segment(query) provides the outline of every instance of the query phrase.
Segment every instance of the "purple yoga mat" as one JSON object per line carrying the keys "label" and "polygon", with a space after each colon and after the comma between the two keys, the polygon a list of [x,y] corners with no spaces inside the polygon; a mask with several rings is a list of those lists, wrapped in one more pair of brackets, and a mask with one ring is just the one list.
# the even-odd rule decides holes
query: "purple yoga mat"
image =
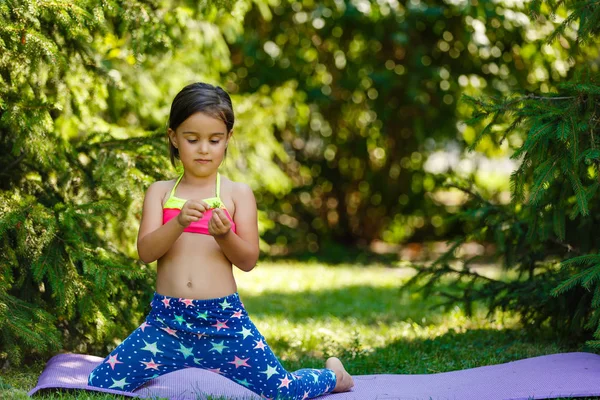
{"label": "purple yoga mat", "polygon": [[[600,396],[600,355],[582,352],[573,352],[536,357],[495,365],[442,373],[418,375],[354,375],[355,386],[351,392],[328,395],[319,398],[330,400],[369,399],[386,400],[449,400],[544,399],[548,398]],[[261,398],[244,387],[217,374],[196,368],[189,368],[166,374],[150,381],[132,393],[87,386],[87,376],[95,366],[102,362],[104,358],[80,354],[65,353],[57,355],[50,359],[36,386],[29,393],[30,397],[39,390],[47,388],[73,388],[100,391],[134,397],[151,397],[156,396],[180,400],[205,399],[207,394],[228,396],[232,399],[257,399]]]}

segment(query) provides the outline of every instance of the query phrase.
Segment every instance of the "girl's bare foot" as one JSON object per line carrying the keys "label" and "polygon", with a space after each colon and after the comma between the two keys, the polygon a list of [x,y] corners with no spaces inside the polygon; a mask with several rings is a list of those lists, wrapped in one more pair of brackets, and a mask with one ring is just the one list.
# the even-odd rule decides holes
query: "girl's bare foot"
{"label": "girl's bare foot", "polygon": [[332,392],[345,392],[350,390],[354,385],[353,379],[344,368],[342,362],[338,358],[334,357],[330,357],[325,364],[326,368],[330,369],[334,371],[336,375],[336,385]]}

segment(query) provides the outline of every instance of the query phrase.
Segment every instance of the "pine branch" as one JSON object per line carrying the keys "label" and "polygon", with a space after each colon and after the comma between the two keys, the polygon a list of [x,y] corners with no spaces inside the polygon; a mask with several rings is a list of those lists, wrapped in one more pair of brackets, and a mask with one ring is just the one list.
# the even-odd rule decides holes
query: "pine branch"
{"label": "pine branch", "polygon": [[471,189],[460,186],[456,184],[451,183],[447,183],[443,186],[450,188],[455,188],[460,190],[470,195],[474,198],[476,198],[479,202],[484,203],[491,205],[488,201],[484,199],[478,194]]}
{"label": "pine branch", "polygon": [[25,157],[25,152],[21,152],[21,154],[18,158],[14,160],[3,169],[0,173],[1,174],[7,174],[13,167],[21,162]]}
{"label": "pine branch", "polygon": [[[594,113],[590,120],[592,123],[589,130],[590,134],[590,144],[592,149],[595,153],[599,151],[596,148],[596,143],[595,138],[594,131],[598,125],[598,119],[593,117],[596,115]],[[600,182],[600,154],[596,154],[594,158],[594,164],[596,167],[596,178],[599,184]]]}

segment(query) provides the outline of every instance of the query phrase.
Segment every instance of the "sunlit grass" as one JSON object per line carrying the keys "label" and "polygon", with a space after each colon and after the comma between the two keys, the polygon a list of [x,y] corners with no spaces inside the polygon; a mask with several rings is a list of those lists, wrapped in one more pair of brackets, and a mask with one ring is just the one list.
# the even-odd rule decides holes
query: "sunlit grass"
{"label": "sunlit grass", "polygon": [[[288,370],[309,367],[322,367],[327,356],[336,355],[342,359],[350,373],[357,375],[385,373],[417,374],[442,372],[501,363],[531,357],[568,351],[588,350],[546,338],[529,336],[521,328],[515,317],[505,313],[497,313],[490,319],[485,319],[485,310],[476,307],[473,317],[468,318],[460,307],[454,307],[447,311],[433,307],[440,299],[408,291],[400,291],[401,285],[415,273],[411,268],[391,268],[376,265],[366,266],[341,265],[333,267],[314,263],[281,262],[277,263],[262,263],[249,273],[236,271],[238,290],[250,317]],[[27,391],[33,387],[44,366],[43,361],[36,365],[0,372],[0,398],[25,399]],[[53,399],[79,398],[108,399],[113,396],[78,391],[45,395]],[[492,268],[487,273],[497,274]]]}
{"label": "sunlit grass", "polygon": [[[275,352],[288,368],[317,367],[330,355],[341,356],[353,374],[392,373],[421,373],[446,371],[507,361],[520,358],[562,351],[555,343],[519,345],[525,338],[519,327],[517,318],[505,313],[497,313],[490,319],[485,319],[485,309],[477,308],[472,318],[467,318],[464,311],[457,306],[446,312],[433,307],[440,299],[423,298],[422,294],[400,290],[401,286],[414,272],[407,268],[339,266],[331,267],[315,264],[281,263],[260,266],[250,273],[236,273],[240,295],[252,319]],[[491,346],[478,355],[473,355],[473,348]],[[445,350],[432,352],[437,344]],[[494,345],[502,350],[495,353]]]}

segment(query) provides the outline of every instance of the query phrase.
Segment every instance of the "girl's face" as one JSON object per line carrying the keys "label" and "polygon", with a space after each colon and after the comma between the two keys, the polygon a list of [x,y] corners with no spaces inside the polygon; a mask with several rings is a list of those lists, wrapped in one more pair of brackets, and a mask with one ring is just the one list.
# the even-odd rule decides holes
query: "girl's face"
{"label": "girl's face", "polygon": [[185,170],[195,171],[201,175],[209,174],[218,168],[223,160],[226,146],[231,134],[227,132],[226,126],[224,122],[201,112],[197,112],[186,119],[175,131],[168,129],[168,134],[173,145],[178,149],[180,158]]}

